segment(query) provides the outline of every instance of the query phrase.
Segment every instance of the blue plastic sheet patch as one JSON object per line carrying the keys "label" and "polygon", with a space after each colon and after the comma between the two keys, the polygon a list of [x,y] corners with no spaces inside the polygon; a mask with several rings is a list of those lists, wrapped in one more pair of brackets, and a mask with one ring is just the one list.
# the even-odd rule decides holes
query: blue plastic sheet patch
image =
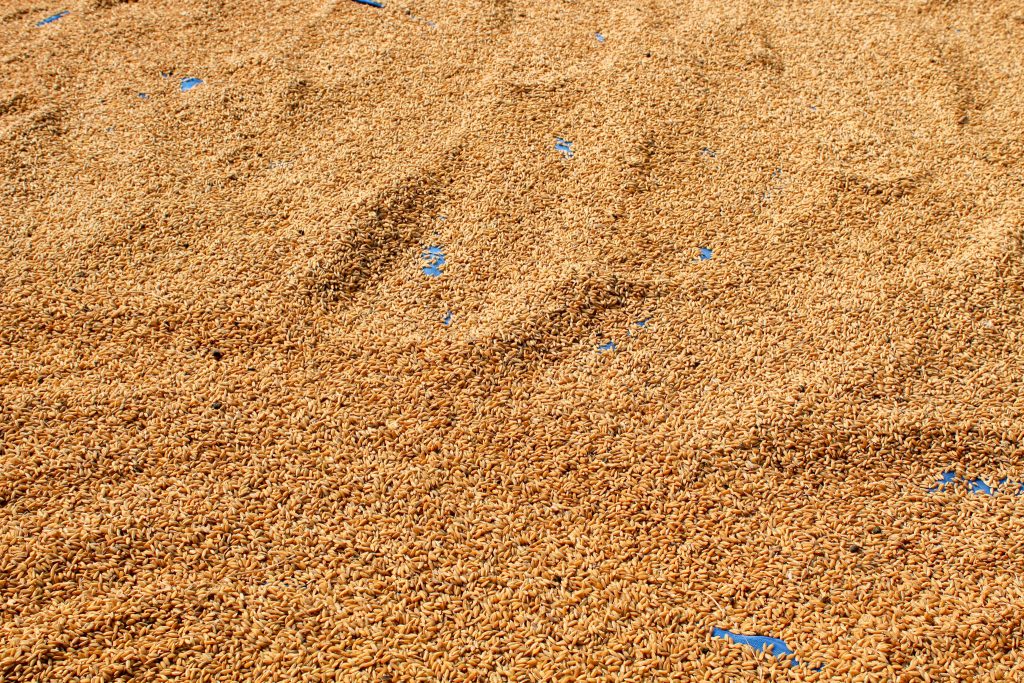
{"label": "blue plastic sheet patch", "polygon": [[956,473],[952,471],[946,471],[941,474],[938,484],[933,487],[928,489],[928,492],[933,492],[945,489],[947,485],[954,483],[956,479]]}
{"label": "blue plastic sheet patch", "polygon": [[443,250],[440,246],[428,246],[422,255],[427,264],[422,267],[422,272],[429,277],[439,277],[443,272],[442,267],[447,262]]}
{"label": "blue plastic sheet patch", "polygon": [[202,79],[192,77],[182,79],[180,86],[180,92],[187,92],[203,83]]}
{"label": "blue plastic sheet patch", "polygon": [[37,22],[35,26],[40,27],[56,22],[71,12],[64,10],[43,19]]}
{"label": "blue plastic sheet patch", "polygon": [[[748,646],[760,651],[767,651],[770,646],[772,655],[779,656],[790,655],[794,653],[782,639],[756,635],[744,635],[738,634],[722,629],[715,627],[712,632],[713,637],[727,639],[735,643]],[[790,665],[797,666],[798,662],[794,659]]]}
{"label": "blue plastic sheet patch", "polygon": [[574,143],[559,137],[556,137],[554,146],[556,150],[560,151],[565,159],[571,159],[575,156],[572,147]]}
{"label": "blue plastic sheet patch", "polygon": [[993,489],[989,486],[980,478],[975,478],[969,482],[969,488],[970,492],[976,494],[980,493],[988,495],[993,495]]}
{"label": "blue plastic sheet patch", "polygon": [[[994,495],[997,488],[1001,488],[1009,482],[1007,478],[1002,479],[994,486],[989,485],[979,477],[966,481],[970,493],[975,494]],[[941,473],[938,483],[934,486],[926,490],[931,493],[945,490],[950,485],[956,484],[959,480],[955,471],[945,471]],[[1018,486],[1017,495],[1024,495],[1024,483]]]}

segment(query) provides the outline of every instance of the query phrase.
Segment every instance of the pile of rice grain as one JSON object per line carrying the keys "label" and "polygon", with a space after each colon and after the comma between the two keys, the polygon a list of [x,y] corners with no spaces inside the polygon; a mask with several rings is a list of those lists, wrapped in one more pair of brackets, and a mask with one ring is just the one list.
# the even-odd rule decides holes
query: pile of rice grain
{"label": "pile of rice grain", "polygon": [[[382,9],[348,0],[259,2],[71,0],[61,6],[9,0],[0,9],[0,673],[2,681],[735,681],[1024,681],[1024,254],[1024,10],[1016,0],[784,1],[385,0]],[[782,658],[711,634],[713,629],[782,639],[795,655]],[[932,491],[946,471],[957,479]]]}

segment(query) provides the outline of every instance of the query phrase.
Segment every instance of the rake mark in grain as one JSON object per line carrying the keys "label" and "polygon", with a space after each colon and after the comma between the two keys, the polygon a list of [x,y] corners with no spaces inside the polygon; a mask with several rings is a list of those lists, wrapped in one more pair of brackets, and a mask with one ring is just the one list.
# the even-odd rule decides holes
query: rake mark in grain
{"label": "rake mark in grain", "polygon": [[934,426],[907,425],[879,428],[837,429],[829,435],[822,435],[814,426],[814,409],[805,414],[788,418],[775,427],[755,427],[742,441],[739,450],[748,454],[763,467],[790,474],[812,471],[821,467],[823,455],[831,472],[839,472],[897,457],[907,462],[929,463],[942,456],[964,457],[977,452],[989,453],[993,464],[1008,464],[1013,462],[1013,449],[997,431],[975,427],[951,429]]}
{"label": "rake mark in grain", "polygon": [[493,30],[504,32],[510,30],[515,14],[515,10],[513,4],[508,0],[491,0],[486,14],[487,22]]}
{"label": "rake mark in grain", "polygon": [[[330,92],[321,83],[306,77],[301,77],[290,80],[276,97],[277,103],[276,107],[284,117],[297,117],[301,114],[308,115],[323,116],[329,112],[328,96]],[[304,122],[300,117],[299,122]]]}
{"label": "rake mark in grain", "polygon": [[941,66],[953,90],[953,117],[957,124],[962,126],[970,123],[971,116],[983,109],[986,104],[984,93],[991,90],[981,69],[970,57],[958,43],[941,45],[937,60]]}
{"label": "rake mark in grain", "polygon": [[30,104],[28,98],[22,93],[15,93],[15,94],[0,100],[0,117],[21,112],[26,110]]}
{"label": "rake mark in grain", "polygon": [[427,227],[440,187],[424,177],[408,182],[398,182],[380,191],[356,212],[358,217],[354,226],[330,246],[328,254],[312,268],[308,278],[310,293],[328,302],[335,302],[349,300],[381,277],[401,255],[419,243],[427,233]]}
{"label": "rake mark in grain", "polygon": [[649,294],[647,284],[623,279],[617,276],[588,276],[563,279],[546,291],[538,307],[540,311],[514,321],[504,330],[483,346],[503,364],[515,364],[541,360],[552,361],[573,345],[594,335],[603,314],[642,300]]}
{"label": "rake mark in grain", "polygon": [[139,0],[93,0],[92,6],[96,9],[109,9],[119,5],[132,4]]}
{"label": "rake mark in grain", "polygon": [[[57,106],[47,105],[33,109],[28,99],[21,95],[16,95],[0,104],[0,139],[9,139],[26,138],[36,140],[62,136],[66,131],[66,123],[64,114]],[[28,149],[26,143],[20,140],[17,149]]]}
{"label": "rake mark in grain", "polygon": [[849,195],[860,195],[871,198],[872,205],[884,205],[902,199],[911,194],[920,186],[922,179],[919,175],[908,173],[893,175],[880,175],[870,176],[854,173],[839,173],[834,177],[832,191],[836,196]]}

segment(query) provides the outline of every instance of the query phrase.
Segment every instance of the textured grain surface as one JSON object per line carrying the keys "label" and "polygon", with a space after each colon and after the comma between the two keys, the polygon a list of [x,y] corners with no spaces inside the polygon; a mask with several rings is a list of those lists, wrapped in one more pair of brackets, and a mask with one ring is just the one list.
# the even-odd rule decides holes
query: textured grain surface
{"label": "textured grain surface", "polygon": [[[866,2],[393,0],[381,10],[346,0],[261,2],[72,0],[61,6],[6,0],[0,8],[0,679],[13,681],[258,680],[449,681],[1024,680],[1024,496],[1014,496],[1024,470],[1024,8],[1010,0]],[[710,636],[715,628],[784,639],[801,665]],[[421,255],[431,245],[445,250],[442,276],[425,277]],[[969,493],[965,479],[1010,480],[990,496]],[[946,469],[962,479],[943,491],[928,492]],[[554,148],[556,136],[573,142],[571,160]],[[204,80],[182,93],[181,78]]]}

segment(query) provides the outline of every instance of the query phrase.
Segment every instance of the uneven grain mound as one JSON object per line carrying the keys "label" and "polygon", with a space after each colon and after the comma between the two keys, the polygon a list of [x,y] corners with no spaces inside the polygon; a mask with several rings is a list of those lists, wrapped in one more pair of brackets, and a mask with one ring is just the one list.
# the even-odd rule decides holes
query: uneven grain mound
{"label": "uneven grain mound", "polygon": [[260,2],[73,0],[57,5],[8,0],[0,10],[0,681],[646,681],[659,680],[1024,681],[1024,94],[1024,9],[1014,0],[586,2],[582,0],[384,0],[382,8],[349,0]]}

